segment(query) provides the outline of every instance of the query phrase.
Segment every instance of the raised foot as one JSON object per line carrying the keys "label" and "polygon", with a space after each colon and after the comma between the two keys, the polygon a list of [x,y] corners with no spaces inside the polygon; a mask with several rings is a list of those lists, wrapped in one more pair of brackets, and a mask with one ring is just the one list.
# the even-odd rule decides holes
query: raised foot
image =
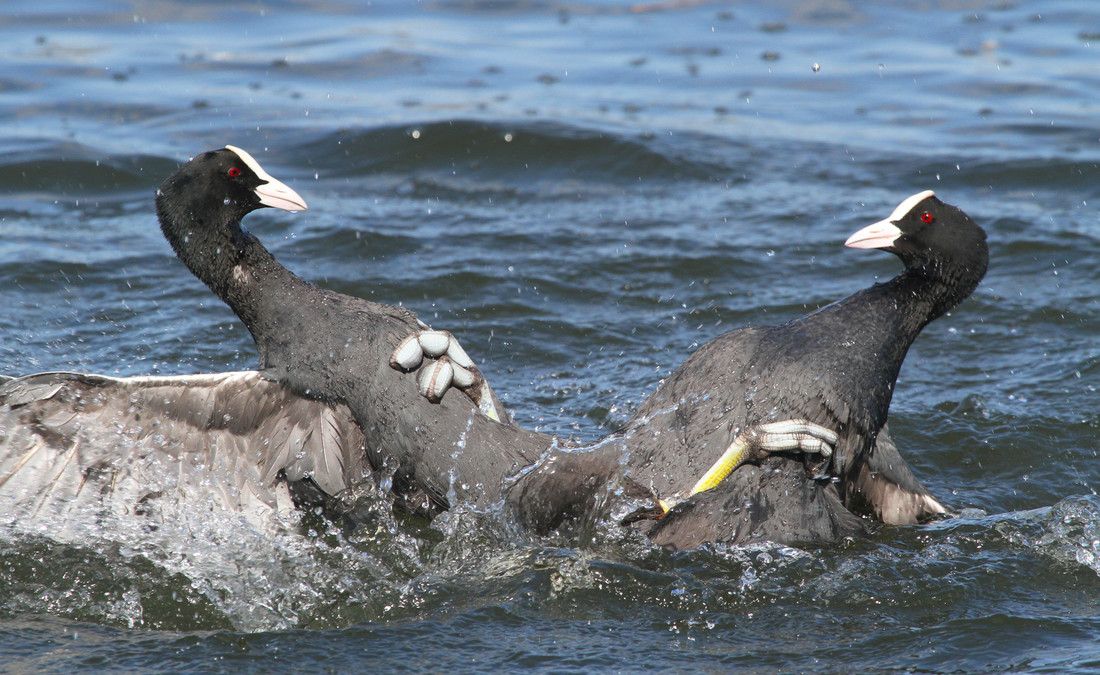
{"label": "raised foot", "polygon": [[498,401],[482,374],[451,332],[431,330],[426,324],[420,323],[424,330],[411,334],[403,339],[390,356],[390,366],[407,373],[419,370],[417,374],[417,386],[420,393],[433,403],[439,403],[448,389],[453,386],[461,390],[490,418],[497,421],[503,421],[503,411],[498,408]]}
{"label": "raised foot", "polygon": [[666,511],[679,501],[698,493],[712,489],[734,470],[747,461],[776,452],[799,451],[808,454],[819,454],[824,457],[831,456],[838,437],[836,433],[829,429],[803,419],[791,419],[752,426],[737,435],[724,452],[688,492],[660,500],[662,508]]}
{"label": "raised foot", "polygon": [[799,451],[809,454],[819,454],[825,457],[831,456],[838,437],[836,433],[829,429],[803,419],[792,419],[755,426],[749,429],[738,437],[754,445],[759,452],[767,453],[789,451]]}

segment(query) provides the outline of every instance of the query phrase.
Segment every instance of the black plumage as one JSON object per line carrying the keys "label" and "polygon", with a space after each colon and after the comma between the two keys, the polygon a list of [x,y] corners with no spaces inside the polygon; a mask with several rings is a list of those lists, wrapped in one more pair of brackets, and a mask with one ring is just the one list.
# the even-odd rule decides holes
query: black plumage
{"label": "black plumage", "polygon": [[[265,206],[294,211],[306,209],[302,198],[271,176],[245,151],[231,147],[201,154],[175,172],[157,190],[156,203],[161,229],[182,262],[238,315],[253,336],[261,362],[259,372],[162,378],[113,378],[50,372],[7,381],[0,390],[0,485],[45,494],[86,488],[86,476],[103,474],[93,467],[125,466],[136,457],[188,458],[186,463],[222,463],[256,475],[237,481],[255,496],[222,500],[232,504],[279,502],[270,496],[282,479],[309,479],[328,493],[339,491],[375,468],[378,482],[391,482],[403,497],[427,512],[447,508],[451,498],[484,506],[499,500],[504,481],[540,456],[553,439],[487,418],[469,398],[455,394],[436,404],[429,403],[403,373],[389,366],[390,354],[403,337],[424,329],[411,311],[336,293],[304,281],[282,266],[240,222],[246,214]],[[298,442],[283,443],[280,429],[297,428]],[[482,454],[461,451],[467,446],[484,449]],[[219,422],[223,414],[233,418],[231,425]],[[471,478],[452,485],[455,475]],[[303,437],[327,442],[308,444]],[[300,429],[310,419],[315,428]]]}
{"label": "black plumage", "polygon": [[[817,490],[838,490],[838,500],[851,510],[869,509],[886,522],[908,524],[947,511],[916,479],[887,435],[886,422],[897,376],[909,348],[923,327],[971,294],[986,272],[988,257],[985,232],[960,209],[941,202],[930,190],[906,199],[890,217],[853,235],[846,244],[858,248],[881,248],[897,255],[906,267],[899,276],[780,326],[742,328],[725,334],[704,345],[642,405],[627,426],[634,465],[656,478],[650,487],[660,495],[676,494],[687,488],[743,429],[776,419],[803,418],[838,432],[839,438],[830,461],[807,467],[804,472],[821,477]],[[747,472],[738,471],[714,491],[764,500],[766,489],[746,493]],[[717,506],[709,516],[687,506],[670,512],[660,527],[668,532],[677,516],[703,521],[728,519]],[[802,513],[805,518],[824,518],[836,508],[813,508]],[[780,473],[790,473],[789,461],[774,464]],[[721,495],[709,495],[699,500],[718,504]],[[811,522],[793,529],[813,530]],[[774,500],[796,499],[773,493]]]}
{"label": "black plumage", "polygon": [[[143,478],[209,465],[225,469],[230,492],[212,497],[248,513],[287,507],[288,486],[305,480],[330,496],[368,477],[388,486],[406,506],[430,514],[458,502],[485,508],[504,502],[522,523],[541,532],[621,500],[655,506],[657,498],[675,496],[702,473],[732,440],[766,422],[801,416],[843,433],[833,463],[819,469],[840,478],[845,502],[854,505],[863,493],[888,522],[906,522],[938,505],[913,477],[882,428],[877,445],[866,440],[883,426],[894,379],[909,343],[893,345],[887,363],[869,356],[872,345],[893,330],[914,337],[923,324],[899,310],[859,334],[859,308],[879,307],[900,285],[919,284],[911,269],[897,279],[780,328],[735,330],[702,348],[643,405],[626,430],[587,450],[486,416],[467,396],[450,395],[430,404],[407,375],[390,365],[394,349],[423,328],[410,311],[336,293],[305,282],[281,265],[239,222],[258,207],[304,210],[302,198],[268,174],[245,152],[232,147],[199,155],[166,180],[157,193],[157,211],[163,232],[185,265],[231,307],[252,334],[260,357],[260,371],[160,378],[117,378],[49,372],[2,382],[0,392],[0,490],[18,490],[38,508],[51,492],[65,498],[100,493],[134,505],[151,497]],[[846,510],[832,489],[806,476],[801,459],[778,454],[734,472],[714,490],[686,498],[659,522],[638,521],[658,542],[681,546],[714,540],[735,541],[761,537],[784,541],[828,541],[860,530],[865,524]],[[828,316],[840,317],[853,344],[814,326]],[[971,286],[938,304],[945,308],[970,292]],[[925,256],[930,275],[941,259]],[[908,498],[908,512],[890,516]],[[297,498],[317,491],[291,490]],[[834,396],[854,386],[856,395]],[[952,209],[934,200],[928,208]]]}
{"label": "black plumage", "polygon": [[[428,403],[388,361],[396,345],[406,336],[424,328],[409,310],[344,295],[306,282],[278,263],[256,238],[239,226],[243,215],[271,200],[269,193],[290,191],[265,173],[243,150],[231,148],[199,155],[170,177],[157,192],[157,212],[165,235],[184,264],[234,311],[251,333],[259,351],[261,375],[282,384],[299,397],[347,406],[362,432],[371,467],[386,470],[400,489],[425,495],[431,508],[446,509],[453,498],[465,503],[488,504],[497,500],[504,480],[538,457],[552,439],[486,417],[469,398],[453,395],[436,404]],[[466,447],[483,449],[481,454],[462,451]]]}

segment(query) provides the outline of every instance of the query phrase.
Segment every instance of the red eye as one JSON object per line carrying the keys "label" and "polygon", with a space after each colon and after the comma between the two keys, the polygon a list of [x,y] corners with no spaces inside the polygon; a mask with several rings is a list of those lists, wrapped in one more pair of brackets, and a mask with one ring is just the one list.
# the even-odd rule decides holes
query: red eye
{"label": "red eye", "polygon": [[933,222],[934,218],[932,214],[928,212],[925,212],[921,214],[920,218],[923,223],[929,223]]}
{"label": "red eye", "polygon": [[239,168],[235,167],[231,167],[228,171],[228,175],[232,178],[236,178],[240,176],[241,172]]}

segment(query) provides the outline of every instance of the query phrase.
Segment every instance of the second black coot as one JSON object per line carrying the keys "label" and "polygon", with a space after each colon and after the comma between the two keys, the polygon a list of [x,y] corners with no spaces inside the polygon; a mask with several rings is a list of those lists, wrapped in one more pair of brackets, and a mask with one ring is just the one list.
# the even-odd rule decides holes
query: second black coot
{"label": "second black coot", "polygon": [[716,487],[674,507],[650,532],[661,543],[689,546],[703,540],[729,540],[737,528],[752,531],[754,521],[807,521],[791,529],[859,532],[861,526],[836,508],[841,504],[851,511],[869,510],[886,522],[907,525],[948,511],[917,481],[889,437],[886,425],[897,376],[908,350],[922,329],[970,295],[987,271],[988,255],[985,232],[962,210],[941,201],[929,190],[906,198],[889,217],[855,233],[846,242],[847,247],[881,249],[899,256],[905,268],[901,274],[782,326],[748,327],[727,333],[702,346],[647,399],[627,425],[633,475],[656,477],[646,486],[672,503],[687,493],[736,436],[756,424],[798,417],[837,431],[838,438],[832,458],[803,467],[801,461],[779,456],[764,459],[761,467],[769,470],[754,480],[750,471],[736,471]]}

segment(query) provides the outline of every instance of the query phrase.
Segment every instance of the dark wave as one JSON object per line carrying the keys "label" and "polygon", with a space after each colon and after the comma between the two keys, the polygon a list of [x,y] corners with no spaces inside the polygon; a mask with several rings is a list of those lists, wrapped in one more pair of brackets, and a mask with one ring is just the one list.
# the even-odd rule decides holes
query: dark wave
{"label": "dark wave", "polygon": [[463,120],[429,121],[369,129],[340,131],[298,147],[298,155],[314,158],[316,166],[351,176],[384,173],[435,177],[453,174],[454,180],[508,185],[523,181],[524,174],[537,176],[542,181],[572,181],[628,185],[637,181],[711,181],[729,172],[729,166],[715,161],[710,152],[690,153],[682,143],[672,144],[655,137],[572,126],[550,122],[496,122]]}
{"label": "dark wave", "polygon": [[166,158],[143,154],[114,154],[76,143],[41,142],[25,145],[0,157],[0,193],[13,195],[24,194],[52,195],[59,199],[85,195],[127,195],[142,192],[151,198],[153,188],[178,166],[178,162]]}
{"label": "dark wave", "polygon": [[[1064,156],[1051,158],[1040,157],[999,161],[973,161],[964,163],[952,179],[964,185],[979,187],[997,186],[998,190],[1032,190],[1046,192],[1074,191],[1086,200],[1100,198],[1100,162],[1093,160],[1074,160]],[[1091,135],[1091,143],[1096,144],[1095,131]]]}

